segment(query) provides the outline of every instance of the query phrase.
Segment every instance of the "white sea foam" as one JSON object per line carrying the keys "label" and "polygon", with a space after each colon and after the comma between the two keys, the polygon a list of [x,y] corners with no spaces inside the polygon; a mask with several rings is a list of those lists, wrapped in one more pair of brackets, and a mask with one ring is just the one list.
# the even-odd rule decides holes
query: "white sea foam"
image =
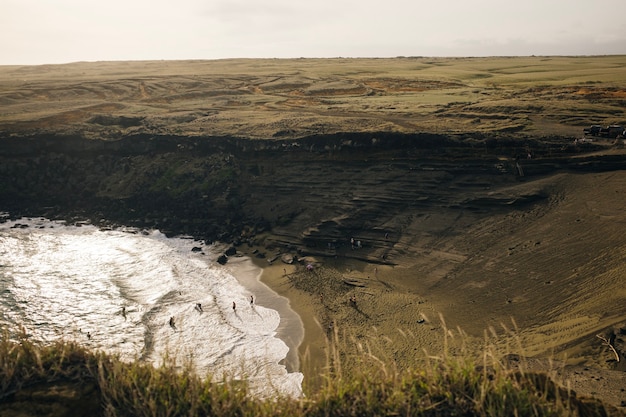
{"label": "white sea foam", "polygon": [[[78,340],[90,347],[118,354],[126,360],[143,359],[159,365],[166,353],[183,367],[190,359],[199,375],[226,376],[247,380],[253,393],[263,397],[276,394],[301,396],[302,373],[288,371],[280,362],[286,357],[289,347],[275,335],[282,319],[277,311],[249,302],[251,293],[235,278],[237,268],[220,266],[214,262],[218,252],[215,248],[190,239],[168,238],[158,231],[135,232],[116,230],[102,231],[92,226],[75,227],[40,219],[36,220],[0,223],[0,320],[9,324],[24,326],[32,337],[44,340],[62,338]],[[15,227],[19,224],[29,224],[26,228]],[[174,326],[169,325],[169,318],[173,316]]]}

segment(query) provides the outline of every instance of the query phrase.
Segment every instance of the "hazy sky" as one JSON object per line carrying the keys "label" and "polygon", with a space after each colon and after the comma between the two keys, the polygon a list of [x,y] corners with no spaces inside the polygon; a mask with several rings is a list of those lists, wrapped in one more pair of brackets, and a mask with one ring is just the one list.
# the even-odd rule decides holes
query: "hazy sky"
{"label": "hazy sky", "polygon": [[0,64],[35,64],[106,60],[209,59],[240,57],[338,57],[449,56],[529,55],[575,55],[626,54],[626,0],[96,0],[0,0]]}

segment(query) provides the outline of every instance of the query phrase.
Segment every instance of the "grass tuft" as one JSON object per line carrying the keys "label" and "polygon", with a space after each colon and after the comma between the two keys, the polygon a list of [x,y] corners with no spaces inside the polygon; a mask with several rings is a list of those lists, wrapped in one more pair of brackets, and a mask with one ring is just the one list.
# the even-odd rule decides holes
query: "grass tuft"
{"label": "grass tuft", "polygon": [[[554,383],[547,375],[524,372],[521,367],[509,369],[491,347],[485,347],[479,364],[471,359],[471,355],[452,355],[446,348],[437,355],[427,355],[422,364],[414,369],[400,369],[373,343],[357,343],[348,335],[333,331],[328,342],[328,365],[319,387],[302,398],[255,398],[249,395],[246,383],[229,379],[202,378],[194,373],[192,364],[185,364],[182,368],[167,357],[159,367],[139,362],[126,363],[113,355],[90,351],[75,343],[60,341],[46,345],[30,341],[24,333],[12,340],[5,329],[0,346],[0,408],[18,408],[28,415],[42,414],[41,406],[32,392],[46,390],[53,393],[59,384],[70,384],[75,393],[73,403],[50,394],[46,398],[47,402],[64,402],[65,413],[79,410],[85,402],[96,405],[90,415],[115,416],[404,416],[435,416],[446,415],[481,416],[592,416],[611,415],[616,411],[598,401],[582,401],[572,392]],[[65,415],[61,412],[47,411],[46,415]],[[444,328],[444,339],[454,333]],[[354,363],[344,369],[344,361]]]}

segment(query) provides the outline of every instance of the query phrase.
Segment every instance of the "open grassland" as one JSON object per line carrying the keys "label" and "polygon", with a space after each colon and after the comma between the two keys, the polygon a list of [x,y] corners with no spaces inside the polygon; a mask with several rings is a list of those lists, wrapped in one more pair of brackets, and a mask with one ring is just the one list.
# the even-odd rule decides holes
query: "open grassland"
{"label": "open grassland", "polygon": [[583,125],[626,123],[626,56],[590,56],[583,57],[406,58],[380,59],[241,59],[206,61],[101,62],[35,66],[0,66],[0,131],[15,133],[51,132],[77,134],[92,138],[113,139],[138,133],[195,136],[231,135],[254,138],[285,138],[327,133],[381,131],[451,133],[519,132],[533,136],[552,135],[581,136]]}

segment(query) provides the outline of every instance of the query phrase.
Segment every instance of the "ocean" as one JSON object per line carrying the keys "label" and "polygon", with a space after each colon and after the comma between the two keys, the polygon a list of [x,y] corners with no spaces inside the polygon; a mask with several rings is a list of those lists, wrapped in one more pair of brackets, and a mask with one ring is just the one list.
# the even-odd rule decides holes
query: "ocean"
{"label": "ocean", "polygon": [[301,396],[303,375],[297,370],[297,347],[303,335],[301,322],[284,299],[259,282],[261,270],[245,257],[222,266],[215,261],[225,248],[184,237],[169,238],[157,230],[118,229],[103,230],[91,225],[69,225],[44,219],[21,219],[0,223],[0,326],[11,329],[23,328],[28,337],[45,342],[60,339],[77,341],[87,347],[118,355],[125,361],[141,360],[159,366],[166,356],[182,368],[190,361],[198,375],[220,379],[224,376],[248,382],[252,396],[269,397],[277,395]]}

